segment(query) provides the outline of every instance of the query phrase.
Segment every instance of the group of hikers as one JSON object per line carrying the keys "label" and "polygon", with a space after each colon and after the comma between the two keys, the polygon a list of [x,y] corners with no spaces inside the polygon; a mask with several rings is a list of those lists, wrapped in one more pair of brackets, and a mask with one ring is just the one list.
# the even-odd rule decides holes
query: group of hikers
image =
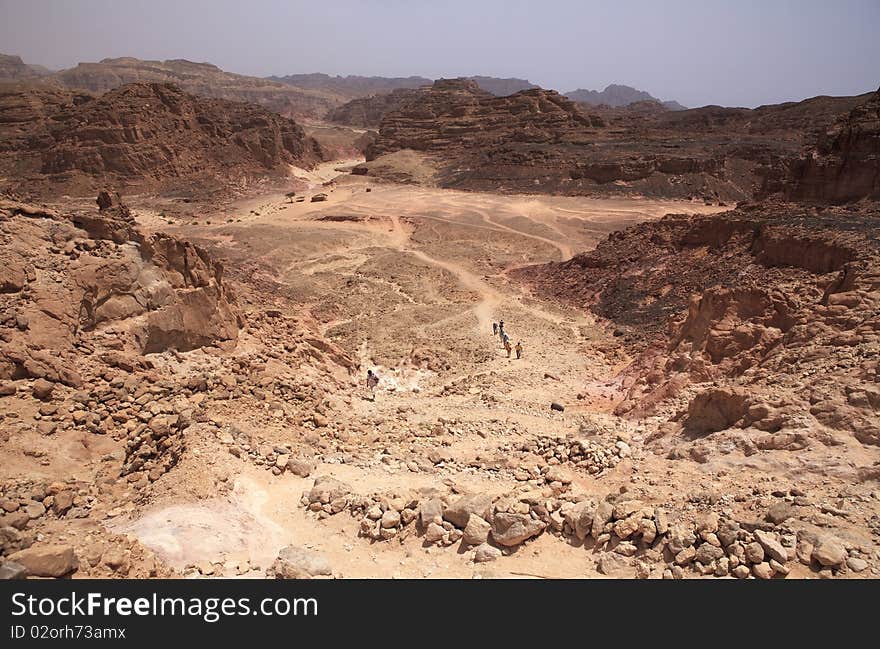
{"label": "group of hikers", "polygon": [[507,353],[507,357],[510,358],[513,351],[515,351],[517,359],[522,359],[523,349],[521,341],[518,341],[514,347],[511,345],[509,333],[504,330],[504,321],[500,320],[499,322],[493,322],[493,336],[498,335],[502,342],[503,346]]}
{"label": "group of hikers", "polygon": [[[504,328],[504,321],[492,322],[493,332],[493,336],[499,336],[503,346],[507,354],[507,358],[511,358],[511,354],[515,352],[517,359],[521,359],[523,354],[523,347],[521,341],[517,341],[516,345],[512,346],[509,334]],[[366,386],[372,400],[375,401],[375,397],[379,382],[379,376],[371,369],[367,370]]]}

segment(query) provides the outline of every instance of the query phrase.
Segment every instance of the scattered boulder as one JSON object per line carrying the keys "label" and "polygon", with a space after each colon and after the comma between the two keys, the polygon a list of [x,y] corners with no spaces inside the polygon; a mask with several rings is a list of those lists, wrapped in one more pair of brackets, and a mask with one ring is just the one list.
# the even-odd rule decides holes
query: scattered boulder
{"label": "scattered boulder", "polygon": [[811,555],[811,559],[826,567],[836,567],[842,565],[846,560],[848,555],[845,546],[836,538],[830,535],[824,535],[818,539],[818,541],[814,547]]}
{"label": "scattered boulder", "polygon": [[44,401],[49,400],[55,388],[55,384],[44,379],[40,378],[35,381],[32,388],[32,393],[35,398]]}
{"label": "scattered boulder", "polygon": [[277,558],[267,572],[267,576],[273,576],[277,579],[310,579],[317,576],[327,576],[332,574],[331,566],[324,556],[319,552],[295,546],[286,546],[280,550]]}
{"label": "scattered boulder", "polygon": [[293,457],[287,460],[286,467],[287,471],[304,478],[309,476],[315,469],[315,464],[298,458]]}
{"label": "scattered boulder", "polygon": [[79,563],[72,546],[66,545],[36,545],[12,554],[10,560],[24,566],[29,575],[40,577],[52,577],[56,578],[63,577],[77,570]]}
{"label": "scattered boulder", "polygon": [[465,528],[471,515],[474,514],[484,519],[490,519],[493,499],[490,495],[483,493],[477,494],[468,494],[462,496],[446,508],[442,515],[444,520],[448,521],[459,528]]}
{"label": "scattered boulder", "polygon": [[28,574],[27,569],[21,564],[14,561],[5,561],[0,564],[0,580],[25,579]]}
{"label": "scattered boulder", "polygon": [[475,514],[471,514],[463,531],[462,541],[467,545],[480,545],[487,541],[491,529],[491,525],[481,517]]}
{"label": "scattered boulder", "polygon": [[487,543],[483,543],[475,548],[474,553],[474,563],[480,563],[494,561],[502,556],[501,550],[492,546]]}

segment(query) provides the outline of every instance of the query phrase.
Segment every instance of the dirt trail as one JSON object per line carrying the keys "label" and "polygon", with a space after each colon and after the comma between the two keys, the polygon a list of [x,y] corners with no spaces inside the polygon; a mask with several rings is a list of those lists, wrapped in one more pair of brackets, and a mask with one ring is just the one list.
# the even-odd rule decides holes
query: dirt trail
{"label": "dirt trail", "polygon": [[[540,302],[506,279],[505,272],[513,267],[567,258],[594,245],[615,222],[625,225],[674,211],[712,211],[701,205],[667,201],[596,200],[582,198],[501,196],[392,185],[371,186],[367,180],[347,177],[320,190],[328,193],[327,201],[291,203],[279,194],[244,202],[229,215],[234,221],[183,232],[213,247],[231,269],[255,263],[291,296],[289,310],[312,313],[322,333],[360,362],[359,374],[368,367],[377,369],[382,380],[375,401],[355,386],[329,397],[343,403],[336,425],[367,446],[346,460],[320,463],[315,474],[340,477],[362,494],[441,488],[502,493],[516,487],[509,479],[471,468],[476,459],[494,456],[502,445],[538,435],[558,435],[576,429],[581,415],[608,411],[619,358],[607,357],[601,344],[602,334],[589,314]],[[261,570],[282,545],[290,543],[317,548],[346,576],[471,577],[476,569],[458,552],[422,546],[416,537],[401,543],[369,543],[357,537],[357,522],[345,514],[316,521],[297,502],[313,481],[285,474],[278,476],[234,463],[235,489],[227,500],[176,504],[150,512],[129,527],[149,545],[182,566],[212,552],[220,562],[246,556],[252,569]],[[492,569],[505,576],[584,576],[592,564],[584,552],[545,535],[524,549],[499,560]],[[435,427],[439,421],[456,421],[482,432],[442,437],[412,438],[413,431]],[[523,342],[524,358],[508,358],[491,326],[503,319],[514,343]],[[413,470],[411,457],[438,447],[449,458],[427,470]],[[442,362],[432,369],[410,363],[408,355],[414,349],[426,350]],[[262,427],[259,434],[275,434],[276,442],[297,441],[290,429]],[[336,163],[311,173],[314,180],[324,182]],[[226,530],[219,537],[226,550],[209,540],[213,527]],[[549,411],[550,401],[567,403],[565,414]],[[594,401],[577,401],[581,391],[596,397]]]}

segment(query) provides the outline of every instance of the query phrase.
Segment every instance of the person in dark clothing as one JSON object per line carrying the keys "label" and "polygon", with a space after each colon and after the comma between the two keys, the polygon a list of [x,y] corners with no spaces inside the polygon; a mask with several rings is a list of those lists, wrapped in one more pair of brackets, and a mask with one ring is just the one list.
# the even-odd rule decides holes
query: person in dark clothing
{"label": "person in dark clothing", "polygon": [[375,400],[375,395],[379,382],[378,375],[371,370],[373,369],[368,369],[367,376],[367,387],[371,394],[372,400]]}

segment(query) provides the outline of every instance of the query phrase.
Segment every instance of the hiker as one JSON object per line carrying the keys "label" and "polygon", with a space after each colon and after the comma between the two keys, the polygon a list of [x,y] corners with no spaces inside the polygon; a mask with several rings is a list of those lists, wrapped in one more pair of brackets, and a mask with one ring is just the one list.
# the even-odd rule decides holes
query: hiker
{"label": "hiker", "polygon": [[523,350],[521,341],[518,341],[515,347],[516,356],[517,360],[522,358],[522,352]]}
{"label": "hiker", "polygon": [[503,338],[504,334],[504,322],[502,319],[499,323],[498,327],[498,331],[499,335]]}
{"label": "hiker", "polygon": [[510,358],[512,349],[509,339],[505,339],[504,343],[504,347],[507,353],[507,358]]}
{"label": "hiker", "polygon": [[372,399],[374,402],[375,398],[376,389],[379,383],[378,375],[371,370],[373,369],[368,369],[367,376],[367,387],[371,394]]}
{"label": "hiker", "polygon": [[506,346],[510,343],[510,339],[509,335],[505,332],[501,334],[502,343]]}
{"label": "hiker", "polygon": [[493,321],[492,325],[493,327],[493,336],[497,335],[498,329],[498,325],[497,323]]}

